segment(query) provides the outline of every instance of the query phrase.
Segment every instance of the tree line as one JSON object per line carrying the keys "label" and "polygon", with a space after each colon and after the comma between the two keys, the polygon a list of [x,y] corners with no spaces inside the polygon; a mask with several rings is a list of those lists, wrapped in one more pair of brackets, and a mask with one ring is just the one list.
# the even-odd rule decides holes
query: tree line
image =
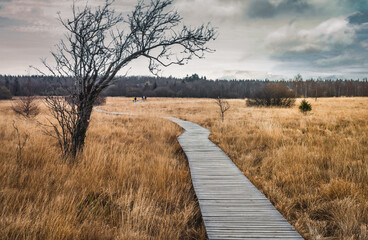
{"label": "tree line", "polygon": [[[366,78],[361,80],[343,79],[332,80],[316,79],[310,79],[304,80],[299,76],[289,80],[269,81],[271,80],[207,80],[206,77],[200,77],[196,74],[184,78],[143,76],[116,77],[112,85],[103,91],[103,95],[108,96],[123,96],[132,97],[136,96],[159,97],[184,97],[207,98],[215,98],[219,97],[226,98],[247,98],[251,97],[260,89],[269,83],[283,83],[299,97],[336,97],[345,96],[349,97],[362,96],[368,96],[368,82]],[[47,76],[40,76],[36,75],[30,76],[20,76],[0,75],[0,87],[6,87],[10,92],[12,96],[25,96],[29,90],[33,95],[46,96],[52,93],[60,95],[67,95],[65,86],[70,86],[74,83],[72,79]]]}

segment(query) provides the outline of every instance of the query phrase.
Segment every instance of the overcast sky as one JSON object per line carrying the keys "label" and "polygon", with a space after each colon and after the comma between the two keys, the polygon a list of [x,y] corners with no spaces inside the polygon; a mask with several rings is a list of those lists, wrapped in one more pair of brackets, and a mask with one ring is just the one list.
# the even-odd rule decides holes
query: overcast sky
{"label": "overcast sky", "polygon": [[[184,19],[184,24],[194,26],[209,22],[218,29],[219,35],[216,41],[209,45],[217,51],[206,55],[205,59],[195,60],[184,66],[174,66],[164,69],[162,75],[181,77],[195,73],[213,79],[247,79],[251,78],[262,79],[267,78],[272,79],[291,78],[300,73],[304,78],[315,77],[328,77],[361,78],[368,76],[368,0],[174,0],[174,6]],[[71,0],[0,0],[0,74],[35,74],[34,70],[29,69],[29,65],[41,66],[40,58],[49,57],[49,52],[62,37],[64,31],[57,19],[57,12],[66,17],[70,14]],[[149,75],[147,63],[141,59],[131,64],[129,75]],[[116,0],[114,5],[118,11],[126,13],[131,12],[137,0]],[[101,0],[88,0],[91,5],[98,5]]]}

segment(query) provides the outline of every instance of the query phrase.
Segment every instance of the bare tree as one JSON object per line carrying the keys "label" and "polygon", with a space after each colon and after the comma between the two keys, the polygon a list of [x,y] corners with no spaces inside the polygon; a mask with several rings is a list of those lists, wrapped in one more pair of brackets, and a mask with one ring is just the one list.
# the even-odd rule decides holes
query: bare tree
{"label": "bare tree", "polygon": [[37,116],[40,112],[40,110],[39,106],[37,102],[37,99],[33,94],[31,90],[32,87],[29,78],[25,86],[25,96],[20,97],[16,100],[15,104],[12,105],[11,109],[17,114],[26,118],[29,118]]}
{"label": "bare tree", "polygon": [[57,124],[50,122],[64,153],[74,159],[76,155],[83,147],[89,120],[94,103],[102,91],[111,85],[116,74],[133,60],[142,57],[149,59],[149,70],[155,74],[159,73],[161,67],[166,67],[174,64],[181,65],[194,57],[202,58],[205,52],[214,52],[205,45],[216,38],[216,30],[209,25],[192,28],[185,26],[179,27],[182,19],[176,10],[168,9],[173,0],[161,0],[139,1],[132,13],[123,18],[122,14],[117,14],[112,7],[113,0],[105,0],[104,6],[93,9],[86,5],[82,10],[73,5],[73,18],[64,20],[59,16],[60,21],[67,31],[65,38],[57,46],[57,50],[51,53],[56,63],[52,66],[43,60],[45,66],[54,75],[73,79],[74,87],[69,90],[72,101],[65,102],[63,98],[50,96],[45,100],[53,116],[57,120]]}
{"label": "bare tree", "polygon": [[11,107],[13,111],[17,114],[22,116],[26,118],[34,117],[38,115],[40,111],[38,104],[36,102],[36,97],[34,96],[23,96],[25,97],[20,97],[12,107]]}
{"label": "bare tree", "polygon": [[224,116],[226,111],[230,109],[230,104],[225,100],[219,97],[216,100],[215,99],[216,103],[219,107],[219,108],[220,115],[223,123],[224,120]]}

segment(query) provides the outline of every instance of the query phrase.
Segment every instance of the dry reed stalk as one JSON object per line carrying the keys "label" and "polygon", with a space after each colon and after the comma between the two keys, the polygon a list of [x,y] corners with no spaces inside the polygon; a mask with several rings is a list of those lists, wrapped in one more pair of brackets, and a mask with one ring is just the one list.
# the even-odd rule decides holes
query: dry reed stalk
{"label": "dry reed stalk", "polygon": [[276,207],[295,227],[306,239],[368,239],[368,98],[321,98],[316,101],[308,98],[314,110],[306,117],[298,111],[297,106],[301,99],[297,100],[297,105],[290,109],[270,108],[247,108],[244,100],[229,100],[231,107],[223,124],[219,121],[217,115],[217,105],[210,99],[186,99],[152,98],[143,103],[132,106],[127,98],[111,98],[106,109],[156,116],[173,116],[192,121],[210,129],[212,133],[210,138],[221,147],[249,179],[267,196]]}
{"label": "dry reed stalk", "polygon": [[28,143],[22,154],[23,169],[19,178],[15,178],[16,164],[16,137],[11,125],[14,115],[10,110],[10,101],[1,101],[0,106],[0,145],[5,147],[0,147],[0,212],[0,238],[5,239],[152,239],[206,239],[205,231],[193,189],[191,184],[189,171],[185,157],[176,139],[181,130],[174,124],[164,119],[148,117],[134,117],[118,116],[96,113],[92,116],[85,149],[78,163],[73,165],[64,164],[60,155],[57,142],[42,134],[36,124],[36,120],[42,121],[48,112],[42,104],[40,116],[34,121],[17,121],[19,131],[27,130],[30,135]]}

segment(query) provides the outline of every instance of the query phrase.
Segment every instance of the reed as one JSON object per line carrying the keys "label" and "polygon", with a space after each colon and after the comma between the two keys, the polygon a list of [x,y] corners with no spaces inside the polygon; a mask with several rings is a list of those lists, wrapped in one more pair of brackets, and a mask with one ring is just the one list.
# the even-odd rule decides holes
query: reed
{"label": "reed", "polygon": [[307,99],[312,105],[313,111],[305,115],[299,112],[298,105],[302,99],[298,99],[295,106],[289,109],[281,108],[268,108],[246,107],[245,100],[228,100],[231,106],[225,117],[224,122],[221,121],[215,100],[209,99],[150,99],[146,102],[133,105],[129,105],[130,99],[122,98],[111,99],[111,105],[105,108],[153,116],[173,116],[198,123],[211,130],[211,140],[220,146],[241,170],[270,200],[275,206],[305,239],[368,239],[368,98],[329,98]]}
{"label": "reed", "polygon": [[[206,235],[197,201],[192,186],[186,158],[177,141],[177,137],[181,131],[179,127],[167,120],[159,118],[116,116],[94,112],[92,116],[84,150],[76,164],[70,165],[64,162],[60,155],[56,140],[42,134],[36,120],[43,121],[48,114],[47,109],[42,104],[40,116],[33,120],[27,120],[16,117],[10,109],[11,101],[0,101],[0,108],[0,202],[0,239],[206,239]],[[23,150],[21,164],[16,161],[17,140],[15,130],[11,127],[14,120],[22,136],[28,132],[29,138]]]}
{"label": "reed", "polygon": [[[131,98],[108,98],[104,110],[137,114],[137,116],[115,116],[94,112],[92,117],[85,150],[79,163],[72,166],[63,163],[59,155],[56,142],[41,134],[34,122],[16,119],[10,109],[10,103],[5,101],[0,102],[0,138],[1,144],[0,155],[0,184],[1,188],[0,203],[0,234],[6,238],[49,238],[145,239],[149,238],[166,239],[205,239],[205,232],[191,183],[186,159],[176,140],[182,129],[161,117],[172,116],[195,122],[211,130],[211,140],[220,146],[242,171],[269,199],[302,236],[308,239],[368,239],[368,98],[331,98],[307,99],[312,105],[313,111],[305,115],[300,113],[297,106],[301,99],[291,109],[246,107],[245,100],[228,100],[231,107],[222,122],[214,99],[149,98],[146,102],[133,103]],[[21,132],[29,131],[31,137],[24,150],[23,166],[18,166],[16,162],[16,135],[10,124],[15,118]],[[47,112],[43,107],[38,118],[46,117]]]}

